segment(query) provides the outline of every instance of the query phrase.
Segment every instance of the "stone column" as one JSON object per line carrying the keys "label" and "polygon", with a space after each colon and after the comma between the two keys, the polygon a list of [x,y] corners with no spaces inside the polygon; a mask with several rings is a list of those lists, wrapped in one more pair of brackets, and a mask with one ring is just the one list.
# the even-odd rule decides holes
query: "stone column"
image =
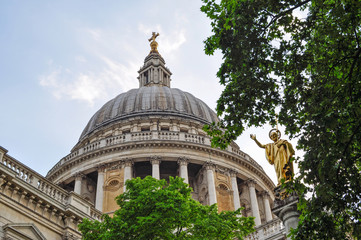
{"label": "stone column", "polygon": [[179,157],[177,163],[178,161],[179,169],[179,177],[183,178],[185,183],[189,184],[188,173],[188,167],[187,169],[188,161],[189,159],[185,157]]}
{"label": "stone column", "polygon": [[255,188],[256,181],[252,179],[248,179],[250,180],[247,180],[247,184],[249,189],[251,206],[252,214],[254,218],[255,216],[255,223],[256,227],[260,225],[261,225],[261,221],[258,204],[257,197],[256,193]]}
{"label": "stone column", "polygon": [[82,182],[83,177],[85,177],[85,175],[83,173],[79,172],[75,174],[75,181],[74,188],[74,192],[80,195],[81,194]]}
{"label": "stone column", "polygon": [[160,169],[161,157],[157,156],[154,156],[150,157],[150,162],[152,165],[152,177],[159,180],[160,178]]}
{"label": "stone column", "polygon": [[126,191],[126,187],[125,184],[126,180],[131,179],[132,177],[132,172],[133,160],[131,159],[128,159],[124,160],[124,192]]}
{"label": "stone column", "polygon": [[217,203],[217,198],[216,193],[215,182],[214,177],[215,165],[209,162],[208,161],[205,165],[205,167],[207,175],[208,188],[208,192],[209,204],[211,205],[215,203]]}
{"label": "stone column", "polygon": [[272,220],[273,219],[272,215],[271,208],[269,200],[270,195],[269,194],[267,191],[264,191],[262,194],[262,196],[264,207],[266,220],[267,222]]}
{"label": "stone column", "polygon": [[233,199],[235,211],[236,210],[240,208],[240,201],[238,188],[237,181],[237,172],[233,170],[230,170],[230,174],[232,187],[233,193]]}
{"label": "stone column", "polygon": [[103,190],[104,180],[105,170],[105,166],[103,165],[99,166],[98,167],[98,176],[97,181],[96,198],[95,205],[96,209],[102,211],[103,207],[103,194],[104,194]]}

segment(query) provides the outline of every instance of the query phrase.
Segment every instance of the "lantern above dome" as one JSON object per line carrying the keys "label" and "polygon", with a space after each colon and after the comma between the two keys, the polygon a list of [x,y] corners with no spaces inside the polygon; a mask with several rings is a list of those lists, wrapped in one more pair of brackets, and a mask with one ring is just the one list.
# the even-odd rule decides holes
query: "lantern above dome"
{"label": "lantern above dome", "polygon": [[139,87],[148,86],[152,86],[156,85],[161,86],[170,87],[170,83],[171,79],[170,77],[172,74],[169,69],[165,66],[165,62],[163,58],[159,53],[157,48],[159,44],[155,40],[159,35],[159,33],[152,32],[152,36],[149,40],[150,42],[151,50],[149,54],[145,59],[143,65],[138,72],[139,74],[138,78],[139,82]]}

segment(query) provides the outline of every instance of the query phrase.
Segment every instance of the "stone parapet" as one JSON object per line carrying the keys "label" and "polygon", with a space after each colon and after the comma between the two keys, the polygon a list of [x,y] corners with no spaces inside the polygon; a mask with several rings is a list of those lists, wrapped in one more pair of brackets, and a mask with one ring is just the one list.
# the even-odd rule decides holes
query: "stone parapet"
{"label": "stone parapet", "polygon": [[264,224],[260,225],[255,228],[255,232],[252,233],[244,238],[244,240],[284,240],[286,235],[285,228],[282,222],[279,218],[277,218]]}
{"label": "stone parapet", "polygon": [[[124,144],[136,142],[152,141],[183,142],[187,142],[192,143],[199,144],[210,147],[211,143],[210,138],[207,136],[196,134],[187,133],[175,131],[141,131],[139,132],[134,132],[124,133],[114,136],[107,137],[85,145],[76,149],[74,149],[71,153],[64,157],[48,172],[47,176],[53,175],[58,169],[70,162],[81,157],[94,152],[114,146],[118,146]],[[255,167],[263,171],[262,167],[254,160],[246,154],[234,146],[224,151],[234,154],[243,159],[251,163]]]}

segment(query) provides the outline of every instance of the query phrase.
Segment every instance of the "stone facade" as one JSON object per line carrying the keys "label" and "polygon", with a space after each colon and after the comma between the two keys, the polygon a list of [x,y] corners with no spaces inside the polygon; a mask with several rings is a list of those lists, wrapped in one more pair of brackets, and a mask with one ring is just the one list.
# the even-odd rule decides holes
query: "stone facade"
{"label": "stone facade", "polygon": [[80,235],[77,229],[77,224],[85,217],[92,219],[99,219],[102,213],[94,208],[94,205],[74,192],[69,192],[54,184],[8,155],[6,149],[0,147],[0,239],[60,239],[79,239]]}

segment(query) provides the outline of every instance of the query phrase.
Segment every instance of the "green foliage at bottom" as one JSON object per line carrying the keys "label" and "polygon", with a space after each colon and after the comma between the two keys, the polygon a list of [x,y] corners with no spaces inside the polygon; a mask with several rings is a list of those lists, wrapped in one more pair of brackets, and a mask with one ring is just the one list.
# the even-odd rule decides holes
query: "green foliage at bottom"
{"label": "green foliage at bottom", "polygon": [[242,217],[240,213],[241,209],[234,211],[225,211],[218,213],[217,205],[205,206],[192,199],[191,194],[192,189],[180,178],[169,177],[169,183],[165,180],[157,180],[149,176],[143,179],[137,178],[126,181],[126,192],[120,195],[116,199],[117,203],[120,207],[113,216],[103,215],[103,221],[84,219],[79,228],[83,235],[83,239],[88,240],[135,239],[212,239],[240,239],[254,231],[254,221],[252,217]]}

